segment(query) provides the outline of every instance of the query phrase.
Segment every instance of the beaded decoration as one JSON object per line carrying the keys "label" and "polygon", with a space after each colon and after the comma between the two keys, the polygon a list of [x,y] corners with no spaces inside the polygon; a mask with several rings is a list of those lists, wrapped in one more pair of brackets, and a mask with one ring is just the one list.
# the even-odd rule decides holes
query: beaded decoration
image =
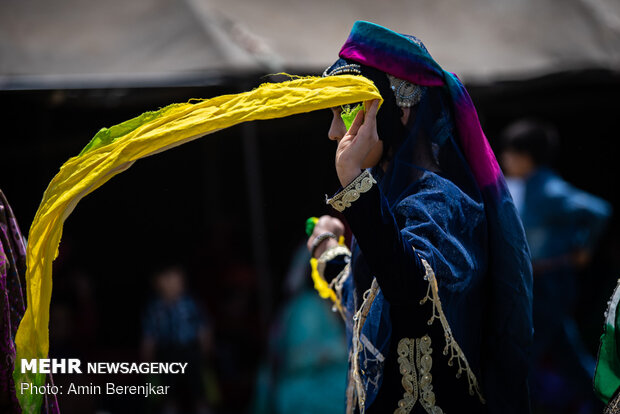
{"label": "beaded decoration", "polygon": [[328,71],[333,67],[331,66],[324,71],[322,75],[324,77],[344,74],[348,74],[361,75],[361,66],[358,64],[347,64],[333,69],[332,71]]}
{"label": "beaded decoration", "polygon": [[400,107],[412,107],[419,103],[423,95],[424,87],[395,77],[389,74],[386,74],[390,82],[390,86],[395,96],[397,105]]}
{"label": "beaded decoration", "polygon": [[360,198],[361,194],[369,191],[376,182],[368,170],[364,170],[358,177],[332,198],[330,199],[326,197],[326,203],[331,205],[335,209],[340,212],[344,211],[346,208],[351,206],[351,203]]}

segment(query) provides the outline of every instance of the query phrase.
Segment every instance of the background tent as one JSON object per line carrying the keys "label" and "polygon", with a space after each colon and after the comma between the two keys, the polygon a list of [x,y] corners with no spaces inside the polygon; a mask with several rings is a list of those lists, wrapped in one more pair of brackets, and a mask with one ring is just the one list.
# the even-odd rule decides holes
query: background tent
{"label": "background tent", "polygon": [[620,4],[613,0],[553,0],[383,1],[370,0],[330,2],[325,0],[309,1],[266,0],[253,2],[234,0],[150,0],[90,2],[75,0],[44,1],[40,0],[5,0],[0,5],[0,86],[4,89],[47,87],[69,87],[162,84],[170,85],[201,84],[227,74],[288,69],[317,71],[330,64],[355,19],[369,20],[405,33],[413,32],[426,42],[436,60],[465,79],[481,82],[530,77],[562,70],[590,68],[618,68],[620,64]]}
{"label": "background tent", "polygon": [[347,35],[353,20],[368,20],[402,33],[413,33],[425,42],[434,58],[444,67],[471,81],[487,82],[493,80],[524,78],[562,70],[594,67],[617,68],[620,64],[620,4],[613,0],[479,0],[457,1],[444,0],[384,1],[368,0],[335,2],[326,0],[308,1],[267,0],[256,2],[209,0],[215,9],[243,23],[249,30],[262,38],[281,55],[286,66],[305,68],[323,68],[332,62],[334,55]]}

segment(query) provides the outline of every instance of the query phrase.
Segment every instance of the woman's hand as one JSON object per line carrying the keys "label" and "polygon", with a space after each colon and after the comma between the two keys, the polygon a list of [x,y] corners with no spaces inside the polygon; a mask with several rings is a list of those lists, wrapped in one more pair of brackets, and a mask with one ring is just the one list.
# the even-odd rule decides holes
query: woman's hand
{"label": "woman's hand", "polygon": [[350,183],[361,173],[363,169],[371,167],[377,164],[381,158],[383,146],[378,137],[376,122],[376,116],[379,104],[378,100],[366,101],[364,105],[366,110],[358,112],[351,126],[344,136],[340,140],[336,152],[336,169],[340,183],[344,187]]}
{"label": "woman's hand", "polygon": [[[309,238],[307,244],[308,251],[312,253],[313,244],[316,237],[326,232],[331,232],[338,238],[344,234],[344,224],[338,219],[328,215],[323,215],[319,220],[315,226],[312,234]],[[326,250],[337,245],[338,241],[332,238],[328,238],[319,244],[314,253],[314,257],[318,258]]]}

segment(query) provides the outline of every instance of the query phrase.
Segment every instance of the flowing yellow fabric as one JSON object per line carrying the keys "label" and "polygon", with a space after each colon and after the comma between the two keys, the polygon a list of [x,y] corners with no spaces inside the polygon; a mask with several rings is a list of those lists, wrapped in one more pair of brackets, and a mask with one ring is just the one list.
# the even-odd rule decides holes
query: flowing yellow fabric
{"label": "flowing yellow fabric", "polygon": [[[49,343],[48,335],[49,311],[52,288],[52,263],[57,255],[64,222],[81,199],[130,166],[137,160],[188,142],[213,132],[247,121],[271,119],[373,99],[381,99],[379,92],[371,81],[359,76],[344,75],[324,78],[309,77],[294,79],[283,83],[265,84],[249,92],[171,105],[158,111],[145,114],[119,125],[100,131],[81,154],[68,160],[53,179],[46,190],[29,232],[26,279],[27,297],[27,308],[16,335],[17,356],[14,374],[17,391],[23,382],[42,386],[46,377],[41,374],[20,373],[20,359],[47,358]],[[42,395],[23,395],[18,391],[17,395],[24,413],[39,413]]]}

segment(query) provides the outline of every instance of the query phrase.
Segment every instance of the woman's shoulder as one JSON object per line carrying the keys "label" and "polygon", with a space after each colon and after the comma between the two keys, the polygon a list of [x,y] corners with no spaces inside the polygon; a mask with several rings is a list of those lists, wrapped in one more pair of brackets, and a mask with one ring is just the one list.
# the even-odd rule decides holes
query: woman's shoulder
{"label": "woman's shoulder", "polygon": [[425,204],[430,202],[445,203],[453,205],[466,204],[477,204],[476,202],[451,181],[434,172],[429,171],[425,171],[422,176],[411,188],[410,194],[403,198],[397,205],[417,204],[421,202]]}
{"label": "woman's shoulder", "polygon": [[482,203],[473,199],[452,182],[436,173],[426,172],[411,189],[410,194],[403,198],[394,208],[395,215],[403,217],[406,221],[410,219],[427,221],[431,220],[440,225],[446,226],[449,222],[453,224],[464,222],[476,223],[484,219],[484,207]]}

